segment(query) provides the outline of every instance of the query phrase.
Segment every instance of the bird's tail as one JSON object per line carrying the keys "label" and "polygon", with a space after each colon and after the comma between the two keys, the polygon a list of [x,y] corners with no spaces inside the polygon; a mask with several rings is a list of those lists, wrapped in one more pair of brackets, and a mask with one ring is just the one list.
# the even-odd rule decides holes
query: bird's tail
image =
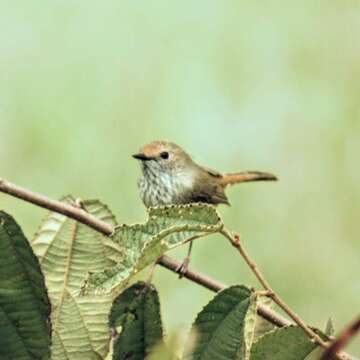
{"label": "bird's tail", "polygon": [[221,180],[221,185],[225,187],[228,185],[231,185],[244,182],[263,181],[275,181],[279,179],[274,175],[269,173],[268,173],[256,171],[248,171],[244,172],[232,173],[224,174]]}

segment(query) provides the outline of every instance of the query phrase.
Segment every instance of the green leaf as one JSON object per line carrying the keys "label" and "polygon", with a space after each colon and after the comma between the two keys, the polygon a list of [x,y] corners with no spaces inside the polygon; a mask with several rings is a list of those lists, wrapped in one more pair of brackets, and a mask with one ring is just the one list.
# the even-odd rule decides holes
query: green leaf
{"label": "green leaf", "polygon": [[312,352],[303,359],[306,360],[319,360],[324,351],[324,349],[320,347],[316,347]]}
{"label": "green leaf", "polygon": [[[120,253],[121,251],[112,240],[107,237],[83,224],[55,212],[50,212],[41,225],[32,243],[33,248],[40,261],[43,270],[45,274],[47,284],[52,303],[55,307],[62,300],[64,291],[78,291],[84,280],[89,272],[101,271],[105,268],[116,264],[111,253],[111,249],[115,253]],[[101,220],[115,226],[116,222],[114,217],[106,206],[95,200],[92,201],[83,201],[83,206],[86,211]],[[65,203],[73,203],[76,201],[70,196],[64,199]]]}
{"label": "green leaf", "polygon": [[111,298],[107,295],[103,295],[79,296],[66,292],[60,309],[54,317],[54,325],[52,351],[52,359],[76,360],[89,359],[99,360],[104,358],[108,352],[109,348],[110,331],[108,325],[108,316],[111,306]]}
{"label": "green leaf", "polygon": [[191,330],[185,352],[184,359],[204,360],[207,359],[227,360],[242,359],[248,359],[253,338],[256,319],[257,303],[257,296],[249,289],[243,286],[232,286],[218,293],[212,301],[199,313]]}
{"label": "green leaf", "polygon": [[126,289],[114,302],[111,310],[110,319],[110,325],[113,329],[113,334],[115,334],[115,340],[113,350],[113,360],[123,360],[127,359],[136,360],[143,360],[150,352],[154,347],[162,341],[163,334],[161,320],[159,299],[156,289],[150,284],[139,282]]}
{"label": "green leaf", "polygon": [[[331,337],[334,335],[335,331],[333,321],[331,317],[327,321],[324,334],[321,334],[321,335],[325,341],[326,340],[331,341]],[[324,351],[325,350],[321,347],[316,347],[315,350],[310,353],[304,360],[319,360]]]}
{"label": "green leaf", "polygon": [[51,327],[49,319],[50,315],[50,304],[48,299],[43,276],[38,261],[20,228],[11,216],[4,212],[0,212],[0,358],[21,360],[34,359],[48,359],[50,355],[50,341]]}
{"label": "green leaf", "polygon": [[317,345],[313,343],[301,328],[297,326],[291,326],[287,327],[281,328],[266,334],[262,337],[254,344],[251,350],[251,360],[302,360],[312,352],[317,346]]}
{"label": "green leaf", "polygon": [[[51,302],[54,310],[52,314],[53,332],[52,355],[53,359],[74,359],[78,360],[99,359],[104,357],[108,351],[109,341],[109,330],[107,322],[112,300],[110,295],[104,296],[80,296],[80,289],[89,271],[99,271],[116,263],[118,257],[122,256],[121,249],[109,238],[83,224],[51,211],[42,224],[32,244],[33,248],[39,259],[44,272]],[[82,205],[85,211],[112,225],[116,224],[115,219],[107,207],[95,199],[94,201],[84,201]],[[75,200],[71,197],[67,197],[64,202],[73,204]]]}
{"label": "green leaf", "polygon": [[100,291],[114,291],[118,292],[124,288],[129,278],[148,265],[155,261],[167,251],[176,247],[184,243],[195,236],[201,236],[219,231],[223,225],[214,207],[206,204],[192,204],[188,205],[170,206],[149,209],[149,219],[145,224],[125,225],[120,226],[116,231],[113,237],[114,241],[123,249],[123,253],[126,254],[116,266],[96,274],[92,274],[88,280],[88,289]]}

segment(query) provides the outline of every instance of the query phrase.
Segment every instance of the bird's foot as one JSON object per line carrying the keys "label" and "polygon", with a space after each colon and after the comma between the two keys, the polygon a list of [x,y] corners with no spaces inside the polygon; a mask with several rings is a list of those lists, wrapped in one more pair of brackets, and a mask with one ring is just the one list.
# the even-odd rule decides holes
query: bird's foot
{"label": "bird's foot", "polygon": [[188,256],[186,256],[182,262],[177,268],[176,271],[179,275],[179,278],[181,278],[185,275],[188,270],[189,265],[190,261],[190,257]]}

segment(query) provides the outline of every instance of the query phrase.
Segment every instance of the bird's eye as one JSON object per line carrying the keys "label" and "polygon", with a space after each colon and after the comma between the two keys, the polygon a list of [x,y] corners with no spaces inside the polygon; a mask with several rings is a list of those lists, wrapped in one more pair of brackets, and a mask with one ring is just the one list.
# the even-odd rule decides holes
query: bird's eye
{"label": "bird's eye", "polygon": [[161,152],[160,155],[161,158],[164,159],[168,159],[169,157],[169,153],[167,152]]}

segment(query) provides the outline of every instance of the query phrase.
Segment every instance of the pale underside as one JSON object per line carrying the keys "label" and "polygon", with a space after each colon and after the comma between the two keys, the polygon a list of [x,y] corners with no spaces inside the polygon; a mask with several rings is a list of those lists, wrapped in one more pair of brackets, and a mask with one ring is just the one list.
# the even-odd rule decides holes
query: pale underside
{"label": "pale underside", "polygon": [[147,163],[143,168],[143,174],[138,183],[141,197],[146,207],[174,204],[184,204],[197,202],[215,204],[223,203],[228,205],[229,203],[224,191],[224,187],[220,184],[221,174],[209,169],[198,166],[190,171],[187,169],[184,171],[178,170],[174,172],[161,171],[154,162],[150,167]]}

